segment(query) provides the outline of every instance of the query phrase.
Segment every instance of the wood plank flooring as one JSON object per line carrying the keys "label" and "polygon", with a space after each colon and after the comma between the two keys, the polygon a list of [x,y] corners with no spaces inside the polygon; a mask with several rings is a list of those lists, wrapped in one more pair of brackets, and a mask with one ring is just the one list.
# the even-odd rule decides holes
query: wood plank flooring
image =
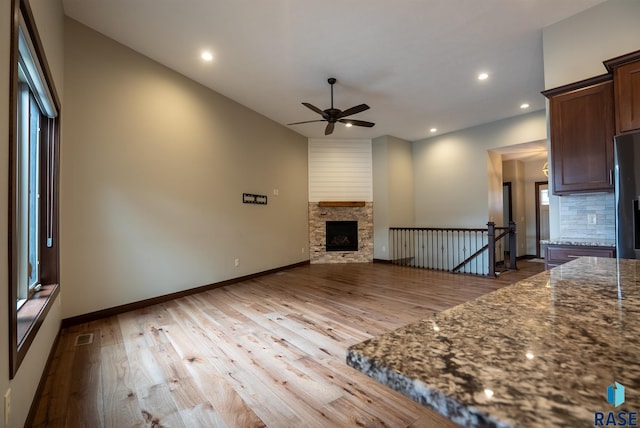
{"label": "wood plank flooring", "polygon": [[[381,264],[305,265],[135,311],[62,330],[41,396],[35,401],[30,426],[54,428],[63,427],[344,427],[448,427],[456,426],[446,419],[347,366],[345,360],[348,346],[482,295],[543,270],[542,263],[520,262],[520,270],[506,272],[496,280]],[[76,336],[93,332],[93,344],[75,346]]]}

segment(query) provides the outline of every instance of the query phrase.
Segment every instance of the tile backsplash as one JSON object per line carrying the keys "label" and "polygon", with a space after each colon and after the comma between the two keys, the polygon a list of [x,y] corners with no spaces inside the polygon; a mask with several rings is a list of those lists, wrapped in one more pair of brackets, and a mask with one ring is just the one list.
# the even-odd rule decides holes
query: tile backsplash
{"label": "tile backsplash", "polygon": [[[594,238],[606,240],[615,240],[615,195],[612,193],[592,193],[594,194],[574,195],[564,196],[559,198],[560,232],[562,238]],[[595,224],[589,224],[589,217],[595,215]]]}

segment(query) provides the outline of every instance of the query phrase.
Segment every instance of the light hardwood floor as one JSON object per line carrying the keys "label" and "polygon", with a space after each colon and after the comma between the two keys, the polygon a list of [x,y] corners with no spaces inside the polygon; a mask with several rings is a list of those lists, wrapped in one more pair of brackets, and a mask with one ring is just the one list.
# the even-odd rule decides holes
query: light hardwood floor
{"label": "light hardwood floor", "polygon": [[[31,426],[38,427],[261,427],[330,427],[334,426],[445,427],[456,425],[344,364],[348,346],[492,291],[543,270],[543,264],[522,262],[520,270],[507,272],[498,279],[481,278],[381,264],[317,265],[300,266],[139,310],[62,330],[40,399],[35,402]],[[76,336],[93,332],[93,344],[75,346]]]}

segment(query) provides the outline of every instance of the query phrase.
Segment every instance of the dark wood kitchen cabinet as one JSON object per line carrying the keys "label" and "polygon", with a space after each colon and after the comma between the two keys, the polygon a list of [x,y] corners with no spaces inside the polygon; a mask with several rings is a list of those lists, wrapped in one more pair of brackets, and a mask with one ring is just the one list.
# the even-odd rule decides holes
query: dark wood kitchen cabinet
{"label": "dark wood kitchen cabinet", "polygon": [[614,247],[587,246],[583,245],[551,244],[548,244],[546,250],[545,265],[545,269],[549,269],[568,262],[576,258],[587,256],[595,257],[612,258],[616,257],[616,251]]}
{"label": "dark wood kitchen cabinet", "polygon": [[604,62],[605,67],[613,73],[615,108],[615,112],[616,134],[632,131],[640,130],[640,51],[636,51]]}
{"label": "dark wood kitchen cabinet", "polygon": [[615,130],[613,85],[610,74],[607,74],[542,92],[549,99],[550,109],[550,139],[553,194],[562,195],[586,192],[613,191],[613,139]]}

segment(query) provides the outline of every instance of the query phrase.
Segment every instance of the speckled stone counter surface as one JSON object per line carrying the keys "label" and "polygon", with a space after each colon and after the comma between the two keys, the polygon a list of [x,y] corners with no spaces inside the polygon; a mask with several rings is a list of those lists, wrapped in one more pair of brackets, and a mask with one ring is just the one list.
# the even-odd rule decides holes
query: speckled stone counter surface
{"label": "speckled stone counter surface", "polygon": [[[427,406],[435,409],[457,423],[466,426],[499,427],[594,427],[594,412],[640,411],[640,260],[625,260],[583,257],[399,329],[348,348],[347,364]],[[626,388],[626,402],[616,408],[607,402],[607,387],[616,380]]]}
{"label": "speckled stone counter surface", "polygon": [[539,242],[543,245],[566,245],[583,246],[606,247],[615,247],[615,240],[600,238],[602,239],[592,238],[587,239],[579,238],[557,238],[555,239],[546,240],[542,240]]}

